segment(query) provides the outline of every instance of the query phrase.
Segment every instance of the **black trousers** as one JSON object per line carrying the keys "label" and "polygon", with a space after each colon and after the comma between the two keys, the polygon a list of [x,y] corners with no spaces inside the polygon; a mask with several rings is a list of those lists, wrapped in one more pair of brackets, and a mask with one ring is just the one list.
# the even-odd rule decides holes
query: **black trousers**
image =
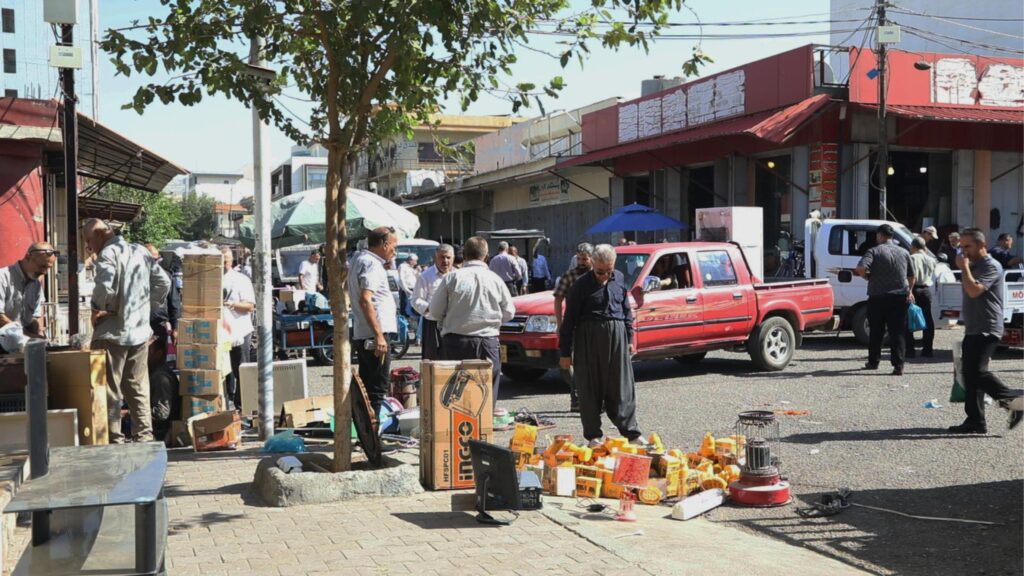
{"label": "black trousers", "polygon": [[441,341],[440,328],[437,322],[422,316],[422,349],[421,356],[422,360],[441,360]]}
{"label": "black trousers", "polygon": [[906,295],[891,295],[871,296],[868,300],[868,317],[870,328],[869,349],[868,362],[874,364],[880,363],[882,345],[885,334],[887,330],[890,337],[890,362],[895,367],[902,367],[905,359],[905,339],[907,320],[907,308]]}
{"label": "black trousers", "polygon": [[[371,338],[366,340],[357,340],[353,343],[357,348],[358,374],[365,387],[375,416],[378,415],[387,395],[390,381],[390,369],[391,361],[390,348],[382,358],[375,355],[375,340]],[[384,334],[390,343],[391,334]],[[367,342],[369,342],[370,349],[367,349]]]}
{"label": "black trousers", "polygon": [[584,321],[575,328],[573,364],[576,387],[585,439],[590,440],[602,438],[601,415],[603,409],[621,435],[631,440],[642,436],[636,421],[635,385],[625,324],[620,321]]}
{"label": "black trousers", "polygon": [[518,287],[521,281],[506,281],[505,284],[509,291],[512,296],[514,297],[518,295]]}
{"label": "black trousers", "polygon": [[[916,287],[913,291],[915,302],[922,310],[925,316],[926,326],[922,333],[921,348],[923,352],[931,352],[933,349],[934,333],[935,333],[934,320],[931,309],[931,290],[927,287]],[[916,345],[914,333],[907,329],[905,332],[906,345],[907,351],[911,354],[915,353]]]}
{"label": "black trousers", "polygon": [[242,344],[238,346],[233,346],[230,351],[231,375],[228,379],[228,398],[233,402],[236,409],[241,410],[240,385],[240,364],[250,362],[251,355],[252,335],[248,334],[244,339]]}
{"label": "black trousers", "polygon": [[978,426],[985,426],[985,412],[984,395],[987,394],[995,400],[1013,399],[1024,394],[1024,390],[1009,388],[995,375],[989,371],[989,362],[999,343],[999,337],[982,335],[965,335],[962,345],[962,374],[964,378],[966,423]]}
{"label": "black trousers", "polygon": [[547,278],[531,278],[529,282],[529,289],[530,293],[536,293],[545,291],[547,288]]}
{"label": "black trousers", "polygon": [[483,337],[467,336],[449,333],[443,336],[442,343],[442,355],[444,360],[456,361],[477,359],[490,361],[492,365],[492,396],[495,406],[498,397],[501,374],[500,346],[498,337]]}

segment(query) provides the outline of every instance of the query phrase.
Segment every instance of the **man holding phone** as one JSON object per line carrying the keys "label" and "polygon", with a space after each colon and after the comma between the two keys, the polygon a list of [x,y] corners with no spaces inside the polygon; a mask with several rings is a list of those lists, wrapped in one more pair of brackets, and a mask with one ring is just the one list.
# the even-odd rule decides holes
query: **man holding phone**
{"label": "man holding phone", "polygon": [[348,279],[348,291],[352,302],[353,332],[353,345],[357,354],[359,375],[367,391],[374,413],[378,414],[387,393],[390,368],[390,341],[392,334],[397,333],[397,309],[389,284],[384,264],[395,257],[398,239],[393,228],[381,227],[370,231],[367,240],[367,249],[357,251],[353,258]]}

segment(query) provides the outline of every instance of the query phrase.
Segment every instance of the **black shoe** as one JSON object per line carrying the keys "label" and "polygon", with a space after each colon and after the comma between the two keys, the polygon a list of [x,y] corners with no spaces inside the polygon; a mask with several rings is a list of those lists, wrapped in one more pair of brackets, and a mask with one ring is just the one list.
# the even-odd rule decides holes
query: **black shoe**
{"label": "black shoe", "polygon": [[879,363],[868,362],[864,365],[863,369],[868,370],[877,370],[879,366]]}
{"label": "black shoe", "polygon": [[916,351],[910,350],[908,350],[905,355],[906,358],[915,358],[917,355]]}
{"label": "black shoe", "polygon": [[895,366],[892,371],[891,375],[898,376],[902,376],[904,372],[904,368],[901,364],[901,366]]}
{"label": "black shoe", "polygon": [[928,349],[930,350],[924,350],[920,353],[922,357],[930,358],[934,357],[934,353],[933,350]]}
{"label": "black shoe", "polygon": [[959,434],[987,434],[987,427],[984,425],[980,425],[965,423],[964,424],[949,427],[947,430],[952,433]]}
{"label": "black shoe", "polygon": [[1012,430],[1018,426],[1024,418],[1024,411],[1016,410],[1010,410],[1007,421],[1008,425],[1008,430]]}
{"label": "black shoe", "polygon": [[570,412],[578,413],[580,412],[580,408],[578,403],[571,403],[570,408]]}

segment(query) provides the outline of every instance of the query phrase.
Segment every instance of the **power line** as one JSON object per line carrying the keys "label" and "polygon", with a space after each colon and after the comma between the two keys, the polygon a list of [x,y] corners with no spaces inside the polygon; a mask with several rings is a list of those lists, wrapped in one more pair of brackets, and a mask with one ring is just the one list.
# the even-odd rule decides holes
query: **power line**
{"label": "power line", "polygon": [[941,15],[935,15],[911,12],[906,8],[895,6],[893,11],[904,13],[951,20],[978,21],[1007,22],[1024,22],[1024,18],[996,18],[974,17],[963,16]]}
{"label": "power line", "polygon": [[[992,45],[985,43],[973,41],[946,35],[932,31],[928,31],[901,23],[901,27],[913,32],[917,32],[917,36],[923,35],[941,38],[966,45],[971,47],[984,49],[996,52],[1000,52],[1012,54],[1024,54],[1024,50],[1014,49],[1003,46]],[[926,38],[942,45],[947,45],[932,38]]]}
{"label": "power line", "polygon": [[[767,21],[742,21],[705,23],[701,22],[670,22],[659,25],[666,28],[679,27],[736,27],[757,26],[798,25],[823,24],[848,23],[862,22],[858,17],[851,19],[829,19],[807,20]],[[599,26],[612,26],[617,24],[642,27],[654,27],[655,23],[610,20],[594,23]],[[541,20],[541,24],[562,24],[562,20],[547,19]]]}
{"label": "power line", "polygon": [[[647,37],[652,40],[728,40],[784,38],[814,36],[826,36],[832,34],[841,34],[858,31],[854,29],[844,29],[842,30],[823,30],[777,33],[726,34],[651,34]],[[564,31],[531,30],[526,32],[527,34],[544,36],[567,37],[576,37],[575,33]]]}
{"label": "power line", "polygon": [[1024,40],[1024,36],[1016,35],[988,29],[961,23],[955,21],[947,18],[914,11],[896,6],[897,11],[905,14],[929,18],[941,21],[960,27],[995,35],[1007,37],[1019,40]]}

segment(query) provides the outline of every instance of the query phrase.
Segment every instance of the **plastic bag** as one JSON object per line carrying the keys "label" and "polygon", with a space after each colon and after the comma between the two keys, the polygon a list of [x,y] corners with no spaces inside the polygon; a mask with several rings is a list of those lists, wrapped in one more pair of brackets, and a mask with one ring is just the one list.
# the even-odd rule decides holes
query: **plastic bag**
{"label": "plastic bag", "polygon": [[926,320],[922,309],[915,304],[909,304],[908,309],[907,321],[908,323],[908,329],[912,332],[920,331],[926,329]]}
{"label": "plastic bag", "polygon": [[29,339],[24,333],[24,328],[19,322],[11,322],[0,328],[0,346],[9,353],[20,353],[24,351],[24,348]]}
{"label": "plastic bag", "polygon": [[962,341],[954,341],[952,346],[953,362],[953,382],[949,400],[950,403],[963,403],[965,400],[965,390],[962,384]]}
{"label": "plastic bag", "polygon": [[304,443],[304,439],[290,431],[280,432],[274,435],[266,441],[262,450],[263,452],[272,453],[299,453],[307,451]]}

